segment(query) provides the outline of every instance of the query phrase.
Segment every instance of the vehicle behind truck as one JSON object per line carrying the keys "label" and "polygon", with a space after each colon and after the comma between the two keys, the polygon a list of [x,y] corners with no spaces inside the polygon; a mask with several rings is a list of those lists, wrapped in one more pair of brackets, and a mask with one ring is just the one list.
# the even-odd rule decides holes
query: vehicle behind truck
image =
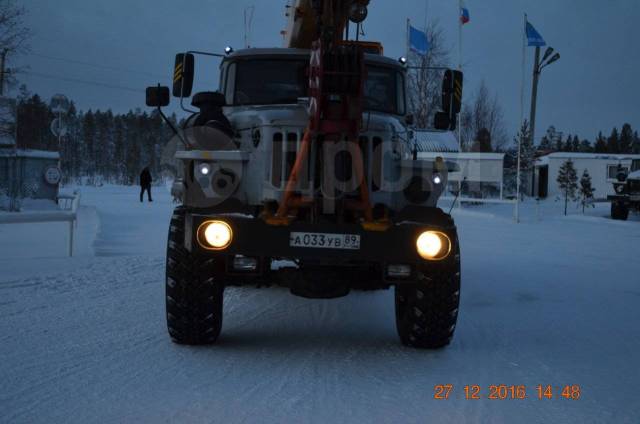
{"label": "vehicle behind truck", "polygon": [[613,183],[615,194],[607,196],[611,204],[611,217],[616,220],[627,220],[630,211],[634,211],[640,213],[640,160],[632,160],[630,173],[626,173],[621,167],[616,176],[617,181]]}

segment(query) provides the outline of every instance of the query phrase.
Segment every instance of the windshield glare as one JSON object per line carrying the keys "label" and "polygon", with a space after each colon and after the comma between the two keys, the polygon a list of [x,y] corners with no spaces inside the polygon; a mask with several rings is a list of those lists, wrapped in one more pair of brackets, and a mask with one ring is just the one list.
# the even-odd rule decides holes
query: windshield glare
{"label": "windshield glare", "polygon": [[[265,59],[261,60],[248,60],[236,62],[236,74],[233,99],[233,105],[296,104],[299,98],[308,97],[308,61],[280,59],[282,60]],[[365,109],[375,111],[393,114],[404,114],[404,81],[401,72],[390,68],[375,66],[368,66],[367,77],[365,84]]]}

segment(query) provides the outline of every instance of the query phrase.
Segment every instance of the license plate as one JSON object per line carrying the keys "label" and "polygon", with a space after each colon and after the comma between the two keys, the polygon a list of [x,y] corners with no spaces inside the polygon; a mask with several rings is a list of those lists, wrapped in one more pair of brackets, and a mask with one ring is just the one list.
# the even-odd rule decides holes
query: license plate
{"label": "license plate", "polygon": [[300,232],[290,232],[290,247],[316,248],[337,249],[356,250],[360,250],[360,235],[346,234],[316,233]]}

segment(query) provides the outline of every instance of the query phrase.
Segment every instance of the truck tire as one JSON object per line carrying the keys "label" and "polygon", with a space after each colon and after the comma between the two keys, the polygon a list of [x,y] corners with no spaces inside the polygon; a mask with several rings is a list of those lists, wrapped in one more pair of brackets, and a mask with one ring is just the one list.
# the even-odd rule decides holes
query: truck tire
{"label": "truck tire", "polygon": [[179,207],[175,209],[171,220],[168,239],[166,263],[166,312],[168,331],[171,338],[175,343],[191,345],[211,344],[215,342],[219,336],[222,324],[222,308],[224,287],[216,277],[221,265],[211,257],[201,256],[188,251],[184,246],[185,208]]}
{"label": "truck tire", "polygon": [[402,344],[416,348],[431,349],[441,348],[449,344],[453,336],[457,322],[460,292],[460,250],[456,239],[456,249],[454,255],[446,262],[435,264],[439,269],[434,273],[433,271],[428,275],[419,271],[416,283],[396,285],[395,294],[396,327]]}
{"label": "truck tire", "polygon": [[629,213],[629,209],[625,204],[617,202],[612,202],[611,205],[611,215],[612,219],[617,220],[627,220],[628,218]]}

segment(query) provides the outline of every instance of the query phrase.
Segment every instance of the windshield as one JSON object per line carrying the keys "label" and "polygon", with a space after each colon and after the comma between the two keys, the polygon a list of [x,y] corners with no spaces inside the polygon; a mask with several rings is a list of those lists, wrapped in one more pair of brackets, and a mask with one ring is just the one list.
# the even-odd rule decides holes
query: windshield
{"label": "windshield", "polygon": [[306,71],[307,63],[299,60],[270,60],[256,60],[242,61],[237,63],[234,97],[234,105],[243,105],[284,104],[296,104],[299,98],[307,96],[307,80]]}
{"label": "windshield", "polygon": [[[235,69],[230,75],[236,74],[233,89],[233,105],[296,104],[299,98],[308,97],[308,78],[307,74],[308,62],[300,60],[279,59],[254,59],[239,61],[232,65]],[[404,79],[402,73],[395,69],[379,66],[368,66],[367,77],[365,84],[365,109],[375,111],[393,114],[405,114]]]}
{"label": "windshield", "polygon": [[365,109],[375,111],[394,114],[404,114],[404,81],[401,73],[390,68],[369,66],[365,83]]}

